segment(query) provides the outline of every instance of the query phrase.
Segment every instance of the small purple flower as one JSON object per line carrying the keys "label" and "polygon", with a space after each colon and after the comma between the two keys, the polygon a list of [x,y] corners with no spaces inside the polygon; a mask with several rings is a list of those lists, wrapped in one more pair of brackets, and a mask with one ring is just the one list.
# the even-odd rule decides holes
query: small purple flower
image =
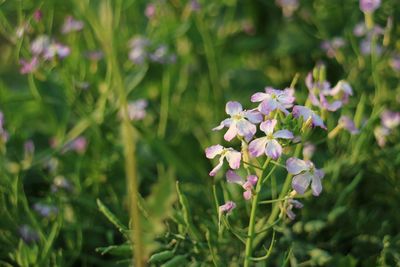
{"label": "small purple flower", "polygon": [[309,142],[307,142],[306,144],[305,142],[303,149],[302,154],[303,152],[303,158],[306,160],[310,160],[312,157],[316,149],[316,146],[313,144]]}
{"label": "small purple flower", "polygon": [[302,118],[304,123],[305,122],[311,119],[311,125],[314,127],[319,127],[326,130],[327,129],[323,122],[323,121],[319,116],[315,114],[315,112],[308,108],[304,106],[302,106],[296,105],[295,107],[294,105],[292,112],[294,117],[297,118]]}
{"label": "small purple flower", "polygon": [[341,116],[338,123],[339,123],[340,126],[350,132],[352,135],[357,134],[359,133],[359,129],[357,129],[353,121],[347,116]]}
{"label": "small purple flower", "polygon": [[274,129],[277,123],[277,119],[274,119],[265,121],[260,124],[260,129],[267,135],[264,137],[258,138],[249,143],[249,152],[250,156],[254,157],[258,157],[265,153],[269,157],[275,160],[281,156],[282,152],[282,147],[276,139],[280,138],[283,139],[293,139],[293,133],[288,130],[279,130],[274,133]]}
{"label": "small purple flower", "polygon": [[377,126],[374,130],[374,134],[378,144],[380,147],[384,147],[386,144],[386,139],[390,134],[391,133],[390,129],[381,126]]}
{"label": "small purple flower", "polygon": [[20,62],[21,66],[20,71],[21,74],[25,74],[32,73],[36,71],[39,65],[39,61],[37,57],[33,57],[30,61],[22,60],[24,59],[20,60]]}
{"label": "small purple flower", "polygon": [[84,53],[86,54],[84,54],[89,60],[94,61],[98,61],[102,59],[104,55],[102,51],[100,50],[96,50],[92,51],[88,51]]}
{"label": "small purple flower", "polygon": [[29,140],[24,143],[24,151],[25,157],[32,157],[34,153],[35,149],[35,146],[33,141],[31,140]]}
{"label": "small purple flower", "polygon": [[33,230],[30,226],[26,225],[23,225],[18,228],[18,231],[21,238],[26,244],[30,244],[35,243],[39,241],[39,236],[37,232]]}
{"label": "small purple flower", "polygon": [[390,61],[390,65],[394,71],[400,72],[400,57],[399,55],[395,55],[397,56],[392,57]]}
{"label": "small purple flower", "polygon": [[33,54],[37,56],[44,53],[48,48],[49,47],[51,42],[49,37],[46,35],[41,35],[37,37],[31,42],[30,49]]}
{"label": "small purple flower", "polygon": [[391,130],[395,128],[399,125],[400,125],[400,112],[394,112],[389,110],[385,110],[381,115],[381,122],[383,126]]}
{"label": "small purple flower", "polygon": [[285,210],[287,215],[290,220],[294,220],[296,216],[292,209],[294,208],[299,209],[303,208],[303,204],[300,201],[292,199],[289,199],[287,203],[288,205]]}
{"label": "small purple flower", "polygon": [[224,213],[225,214],[230,213],[235,207],[236,209],[236,205],[233,201],[229,201],[227,202],[223,205],[219,206],[219,212],[220,214]]}
{"label": "small purple flower", "polygon": [[71,182],[68,180],[63,176],[56,176],[53,181],[53,183],[51,187],[51,191],[54,193],[55,193],[61,190],[66,190],[64,191],[72,192],[74,188]]}
{"label": "small purple flower", "polygon": [[197,1],[199,0],[191,0],[190,3],[190,7],[192,11],[199,11],[201,10],[201,6],[199,2]]}
{"label": "small purple flower", "polygon": [[142,120],[144,119],[147,113],[146,110],[146,106],[147,108],[148,104],[147,100],[143,99],[140,99],[129,103],[128,106],[128,115],[129,119],[133,121]]}
{"label": "small purple flower", "polygon": [[255,110],[243,111],[242,105],[238,102],[234,101],[229,101],[226,105],[226,113],[232,117],[226,119],[220,123],[220,125],[212,129],[214,131],[223,129],[225,127],[229,128],[227,132],[225,133],[224,138],[226,141],[230,141],[237,135],[244,137],[247,142],[253,137],[257,130],[255,123],[260,123],[263,119],[262,114]]}
{"label": "small purple flower", "polygon": [[43,17],[43,12],[39,9],[37,9],[33,14],[33,18],[36,22],[40,22]]}
{"label": "small purple flower", "polygon": [[61,59],[65,58],[66,57],[70,54],[71,51],[69,47],[64,45],[60,43],[51,43],[46,49],[43,54],[43,58],[46,60],[50,60],[57,56]]}
{"label": "small purple flower", "polygon": [[222,166],[223,165],[223,161],[226,157],[226,159],[231,169],[237,169],[240,167],[241,159],[241,153],[237,151],[232,148],[225,148],[218,144],[206,148],[205,153],[207,158],[212,159],[216,157],[218,155],[220,156],[219,161],[219,162],[209,174],[211,176],[215,176],[218,171]]}
{"label": "small purple flower", "polygon": [[71,16],[67,16],[65,19],[64,23],[61,30],[61,33],[66,34],[72,32],[80,31],[83,29],[84,25],[83,21],[80,21],[75,19]]}
{"label": "small purple flower", "polygon": [[286,115],[290,114],[287,109],[292,107],[295,100],[294,94],[294,90],[291,88],[287,88],[283,90],[278,90],[271,87],[265,87],[265,93],[261,92],[256,93],[251,96],[251,102],[261,102],[258,108],[261,113],[268,115],[274,110],[278,110],[282,111]]}
{"label": "small purple flower", "polygon": [[373,52],[378,55],[381,55],[383,51],[382,47],[378,44],[375,45],[375,51],[372,51],[372,38],[368,37],[361,41],[360,46],[361,54],[365,55],[369,55]]}
{"label": "small purple flower", "polygon": [[48,218],[52,217],[58,213],[58,209],[54,206],[45,204],[37,203],[35,203],[33,207],[33,208],[41,217]]}
{"label": "small purple flower", "polygon": [[131,49],[129,53],[129,59],[135,64],[141,65],[142,64],[147,60],[148,54],[147,50],[150,44],[150,41],[146,38],[138,36],[130,40],[129,45]]}
{"label": "small purple flower", "polygon": [[381,0],[360,0],[359,4],[360,6],[361,11],[365,13],[371,13],[375,11],[381,4]]}
{"label": "small purple flower", "polygon": [[296,192],[300,194],[304,194],[311,182],[312,192],[314,196],[318,196],[322,190],[322,185],[321,180],[324,176],[324,172],[320,169],[316,169],[314,165],[311,161],[305,161],[297,158],[291,157],[286,162],[286,167],[288,172],[293,175],[292,187]]}
{"label": "small purple flower", "polygon": [[247,200],[251,199],[253,193],[253,189],[256,185],[259,178],[255,175],[248,175],[246,181],[243,181],[241,177],[235,172],[232,170],[228,170],[226,174],[226,178],[229,183],[235,183],[241,185],[242,187],[245,191],[243,194],[244,199]]}

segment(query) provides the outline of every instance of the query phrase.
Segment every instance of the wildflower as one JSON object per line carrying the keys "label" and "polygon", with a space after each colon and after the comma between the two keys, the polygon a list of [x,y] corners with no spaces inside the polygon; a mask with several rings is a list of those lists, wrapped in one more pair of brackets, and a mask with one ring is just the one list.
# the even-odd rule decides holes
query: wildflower
{"label": "wildflower", "polygon": [[362,12],[367,13],[371,13],[375,11],[381,4],[381,0],[360,0],[359,5]]}
{"label": "wildflower", "polygon": [[240,167],[241,157],[241,153],[237,151],[232,148],[225,148],[217,143],[217,145],[211,146],[207,148],[206,147],[205,153],[207,158],[212,159],[216,157],[218,155],[220,155],[219,162],[209,174],[211,176],[215,176],[218,170],[222,167],[223,163],[223,159],[224,161],[225,157],[231,169],[237,169]]}
{"label": "wildflower", "polygon": [[57,56],[61,59],[67,57],[70,53],[71,52],[69,47],[61,44],[62,43],[51,43],[46,49],[43,55],[43,58],[46,60],[50,60]]}
{"label": "wildflower", "polygon": [[242,106],[239,102],[233,101],[229,101],[226,105],[225,112],[232,117],[227,119],[226,119],[220,123],[220,125],[212,129],[214,131],[223,129],[225,127],[229,128],[227,132],[225,133],[224,138],[226,141],[230,141],[237,135],[244,137],[247,142],[253,137],[257,130],[256,126],[252,123],[260,123],[264,117],[258,111],[252,110],[249,111],[243,110]]}
{"label": "wildflower", "polygon": [[315,127],[319,127],[326,130],[327,129],[323,122],[323,121],[315,112],[308,108],[304,106],[302,106],[296,105],[295,107],[294,105],[292,112],[294,117],[297,118],[301,117],[302,118],[304,122],[310,121],[312,126]]}
{"label": "wildflower", "polygon": [[344,46],[345,46],[346,43],[344,39],[340,37],[336,37],[331,40],[322,42],[321,47],[325,52],[329,58],[334,58],[338,50]]}
{"label": "wildflower", "polygon": [[390,134],[391,133],[390,129],[389,129],[385,127],[379,126],[374,129],[374,134],[378,144],[380,147],[384,147],[386,144],[386,139]]}
{"label": "wildflower", "polygon": [[33,14],[33,19],[37,22],[41,21],[42,17],[43,19],[43,14],[41,10],[39,9],[37,9]]}
{"label": "wildflower", "polygon": [[72,192],[73,191],[73,187],[72,183],[63,176],[56,176],[53,181],[53,183],[51,187],[51,191],[55,193],[61,190],[66,190],[64,191]]}
{"label": "wildflower", "polygon": [[199,0],[191,0],[190,3],[190,7],[192,11],[199,11],[201,10],[201,6],[199,2],[197,1]]}
{"label": "wildflower", "polygon": [[20,72],[21,74],[25,74],[32,73],[36,71],[39,65],[39,61],[37,57],[33,57],[30,61],[22,60],[20,60],[21,68],[20,67]]}
{"label": "wildflower", "polygon": [[339,120],[339,123],[340,127],[345,129],[351,133],[352,134],[357,134],[359,133],[359,129],[357,129],[353,121],[347,116],[341,116]]}
{"label": "wildflower", "polygon": [[266,115],[275,110],[280,110],[286,115],[290,114],[287,109],[292,107],[295,100],[294,94],[294,90],[291,88],[287,88],[283,90],[278,90],[271,87],[265,87],[265,93],[259,92],[251,96],[251,102],[261,102],[258,108],[260,112]]}
{"label": "wildflower", "polygon": [[236,205],[233,201],[229,201],[227,202],[223,205],[219,206],[219,212],[220,214],[225,213],[225,214],[230,213],[235,207],[236,209]]}
{"label": "wildflower", "polygon": [[35,150],[35,146],[32,140],[29,140],[24,143],[24,150],[25,158],[29,158],[33,156]]}
{"label": "wildflower", "polygon": [[1,143],[6,143],[8,140],[9,136],[8,132],[4,129],[4,115],[0,110],[0,139]]}
{"label": "wildflower", "polygon": [[249,153],[252,157],[256,157],[260,156],[265,153],[269,157],[275,160],[281,156],[282,152],[282,147],[276,139],[280,138],[283,139],[293,139],[293,133],[287,130],[279,130],[274,133],[274,129],[277,123],[276,118],[271,120],[267,120],[260,124],[260,129],[267,135],[264,137],[258,138],[249,143]]}
{"label": "wildflower", "polygon": [[147,49],[150,44],[150,42],[147,38],[141,37],[135,37],[130,41],[129,45],[131,49],[129,54],[129,58],[134,64],[138,64],[139,65],[144,63],[148,56],[148,54]]}
{"label": "wildflower", "polygon": [[292,209],[294,208],[299,209],[303,208],[303,204],[300,201],[290,198],[287,203],[287,207],[286,207],[285,211],[287,215],[290,220],[294,220],[296,216]]}
{"label": "wildflower", "polygon": [[398,72],[400,72],[400,57],[399,55],[395,55],[397,56],[392,57],[390,61],[390,65],[392,68],[394,70]]}
{"label": "wildflower", "polygon": [[61,29],[61,33],[66,34],[71,32],[80,31],[83,29],[84,25],[83,21],[76,20],[71,16],[67,16],[65,19],[64,24],[63,24]]}
{"label": "wildflower", "polygon": [[380,116],[382,125],[390,130],[396,128],[399,124],[400,126],[400,112],[394,112],[389,110],[385,110]]}
{"label": "wildflower", "polygon": [[141,120],[145,118],[146,114],[146,108],[148,104],[147,100],[143,99],[140,99],[129,103],[128,106],[128,116],[130,120]]}
{"label": "wildflower", "polygon": [[33,54],[37,56],[45,52],[49,46],[51,42],[49,37],[46,35],[41,35],[37,37],[31,42],[30,49]]}
{"label": "wildflower", "polygon": [[286,162],[286,167],[288,172],[293,175],[292,186],[295,191],[300,194],[304,194],[306,190],[311,183],[312,192],[314,196],[318,196],[322,190],[321,178],[322,180],[324,176],[324,172],[320,169],[316,169],[314,165],[311,161],[307,161],[301,160],[297,158],[291,157]]}
{"label": "wildflower", "polygon": [[39,236],[37,232],[35,231],[29,226],[25,224],[18,228],[18,231],[21,238],[25,243],[30,244],[35,243],[39,241]]}
{"label": "wildflower", "polygon": [[298,9],[299,5],[299,1],[297,0],[276,0],[276,5],[277,5],[282,8],[283,14],[286,17],[291,17],[296,10]]}
{"label": "wildflower", "polygon": [[45,218],[49,218],[52,217],[58,213],[58,209],[54,206],[45,204],[37,203],[35,203],[33,207],[34,210],[41,216]]}
{"label": "wildflower", "polygon": [[383,50],[381,46],[379,44],[375,44],[375,51],[372,51],[372,38],[370,37],[368,37],[361,41],[360,46],[361,54],[365,55],[369,55],[372,53],[374,53],[378,55],[381,55]]}
{"label": "wildflower", "polygon": [[98,61],[102,59],[103,57],[104,56],[102,51],[98,50],[93,50],[95,51],[88,51],[84,53],[85,57],[92,61]]}
{"label": "wildflower", "polygon": [[156,8],[154,4],[151,3],[147,4],[147,5],[145,9],[145,14],[148,19],[152,19],[155,16],[156,12]]}
{"label": "wildflower", "polygon": [[78,137],[70,143],[70,149],[74,150],[75,151],[80,154],[83,154],[85,152],[87,145],[87,141],[85,137]]}
{"label": "wildflower", "polygon": [[257,183],[258,179],[259,178],[255,175],[249,175],[247,176],[247,180],[244,182],[240,176],[232,170],[228,170],[226,174],[227,181],[230,183],[236,183],[242,186],[245,191],[243,194],[244,199],[248,200],[251,199],[253,189]]}

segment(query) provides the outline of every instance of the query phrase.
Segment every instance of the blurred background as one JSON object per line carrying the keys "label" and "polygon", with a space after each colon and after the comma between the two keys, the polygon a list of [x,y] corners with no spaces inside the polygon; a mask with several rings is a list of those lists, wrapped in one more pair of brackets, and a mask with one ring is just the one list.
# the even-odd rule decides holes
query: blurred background
{"label": "blurred background", "polygon": [[[293,221],[282,221],[275,227],[277,239],[271,255],[256,266],[400,266],[400,212],[400,151],[398,121],[386,127],[381,115],[386,111],[400,112],[400,56],[399,27],[400,9],[397,0],[385,0],[366,20],[357,0],[276,0],[240,1],[118,0],[112,1],[0,0],[0,266],[129,266],[132,256],[128,200],[124,153],[129,138],[135,147],[135,163],[140,195],[138,200],[143,230],[145,258],[164,251],[174,252],[148,265],[185,266],[241,266],[245,247],[232,231],[220,232],[215,207],[229,197],[240,201],[241,191],[226,187],[224,175],[208,176],[213,164],[203,155],[205,147],[222,142],[222,133],[210,131],[225,117],[225,102],[235,100],[250,108],[250,96],[268,86],[283,89],[289,86],[296,74],[300,77],[295,87],[297,100],[304,102],[308,93],[303,79],[317,65],[325,65],[327,80],[333,84],[342,79],[346,79],[355,91],[346,108],[330,114],[326,122],[329,130],[334,129],[341,114],[351,116],[360,130],[358,136],[343,132],[328,140],[321,129],[312,134],[317,148],[312,160],[325,171],[324,192],[317,198],[307,197],[302,200],[304,207]],[[242,201],[229,220],[236,228],[246,228],[250,206]],[[124,127],[121,107],[125,100],[128,104],[128,115],[133,134],[127,137],[122,135]],[[254,255],[263,256],[271,241],[270,234],[259,238]],[[276,174],[276,184],[281,185],[285,176],[284,172]],[[267,215],[272,207],[266,206],[260,210]]]}

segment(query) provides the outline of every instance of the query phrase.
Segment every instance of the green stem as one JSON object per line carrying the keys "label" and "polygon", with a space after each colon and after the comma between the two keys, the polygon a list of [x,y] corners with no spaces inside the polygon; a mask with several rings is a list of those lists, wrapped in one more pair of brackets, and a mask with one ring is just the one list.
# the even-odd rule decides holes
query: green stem
{"label": "green stem", "polygon": [[248,232],[246,241],[245,256],[244,263],[244,267],[246,267],[250,266],[250,262],[252,253],[252,248],[253,240],[255,232],[255,226],[256,214],[258,203],[259,198],[262,184],[263,184],[263,177],[267,166],[270,161],[269,157],[264,164],[262,174],[259,179],[256,186],[256,193],[254,197],[253,196],[251,211],[249,223]]}

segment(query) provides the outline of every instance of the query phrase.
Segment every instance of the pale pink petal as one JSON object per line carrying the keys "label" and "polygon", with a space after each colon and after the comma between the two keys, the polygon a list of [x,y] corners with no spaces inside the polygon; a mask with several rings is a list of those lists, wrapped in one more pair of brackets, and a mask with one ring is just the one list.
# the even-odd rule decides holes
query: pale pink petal
{"label": "pale pink petal", "polygon": [[271,119],[273,120],[268,120],[261,123],[260,125],[260,129],[267,135],[268,135],[272,134],[277,123],[277,120],[275,119]]}
{"label": "pale pink petal", "polygon": [[310,173],[308,172],[307,172],[303,174],[299,174],[293,177],[292,183],[292,187],[296,192],[300,194],[304,194],[308,187],[311,181],[312,177]]}
{"label": "pale pink petal", "polygon": [[230,126],[227,132],[225,133],[224,138],[227,141],[231,141],[237,134],[237,129],[236,124],[234,121]]}
{"label": "pale pink petal", "polygon": [[232,149],[232,150],[227,152],[226,156],[227,162],[228,160],[229,166],[233,169],[238,169],[240,167],[241,157],[241,153]]}
{"label": "pale pink petal", "polygon": [[263,101],[268,98],[269,98],[271,97],[267,94],[265,93],[260,92],[253,94],[251,97],[251,102],[259,102]]}
{"label": "pale pink petal", "polygon": [[232,116],[237,114],[241,112],[242,110],[242,106],[239,102],[235,101],[229,101],[226,105],[226,113]]}
{"label": "pale pink petal", "polygon": [[263,121],[263,116],[258,110],[252,109],[254,110],[245,111],[245,113],[244,117],[248,119],[251,123],[259,123]]}
{"label": "pale pink petal", "polygon": [[247,177],[247,181],[253,186],[255,186],[257,184],[258,178],[256,175],[248,175]]}
{"label": "pale pink petal", "polygon": [[237,173],[232,170],[228,170],[226,174],[226,178],[229,183],[236,183],[242,185],[243,183],[242,179]]}
{"label": "pale pink petal", "polygon": [[319,196],[319,195],[322,191],[322,186],[321,179],[319,177],[315,176],[313,176],[312,179],[311,187],[312,191],[312,194],[315,196]]}
{"label": "pale pink petal", "polygon": [[212,129],[213,131],[217,131],[223,129],[225,127],[229,127],[231,125],[232,121],[232,120],[233,119],[229,118],[224,120],[220,123],[220,125]]}
{"label": "pale pink petal", "polygon": [[264,100],[260,105],[259,109],[261,113],[266,114],[264,115],[269,115],[269,113],[275,110],[276,110],[277,106],[277,101],[271,98]]}
{"label": "pale pink petal", "polygon": [[269,140],[267,143],[265,151],[266,155],[275,160],[279,158],[281,156],[282,152],[282,148],[280,144],[275,140]]}
{"label": "pale pink petal", "polygon": [[244,199],[246,200],[250,200],[252,196],[252,191],[250,190],[246,190],[243,194]]}
{"label": "pale pink petal", "polygon": [[316,114],[312,114],[312,124],[315,128],[317,126],[321,128],[326,130],[327,128],[324,123],[322,119],[317,115]]}
{"label": "pale pink petal", "polygon": [[223,164],[223,158],[222,156],[219,160],[219,163],[210,171],[209,175],[211,176],[215,176],[216,174],[221,168]]}
{"label": "pale pink petal", "polygon": [[276,132],[272,135],[276,138],[289,139],[293,139],[294,137],[293,133],[291,131],[287,130],[280,130]]}
{"label": "pale pink petal", "polygon": [[301,172],[309,169],[309,165],[303,160],[296,158],[292,157],[288,159],[287,158],[286,165],[287,170],[290,174],[294,174],[295,175],[300,173]]}
{"label": "pale pink petal", "polygon": [[236,124],[237,131],[240,136],[244,136],[246,140],[247,141],[248,141],[253,137],[257,130],[256,126],[244,119],[240,119]]}
{"label": "pale pink petal", "polygon": [[209,146],[211,147],[206,148],[205,153],[207,158],[212,159],[216,156],[222,153],[223,149],[224,149],[222,145],[216,144],[218,145]]}
{"label": "pale pink petal", "polygon": [[258,157],[264,154],[266,145],[268,140],[266,137],[261,137],[263,138],[258,138],[250,142],[249,146],[248,147],[249,153],[251,157]]}

